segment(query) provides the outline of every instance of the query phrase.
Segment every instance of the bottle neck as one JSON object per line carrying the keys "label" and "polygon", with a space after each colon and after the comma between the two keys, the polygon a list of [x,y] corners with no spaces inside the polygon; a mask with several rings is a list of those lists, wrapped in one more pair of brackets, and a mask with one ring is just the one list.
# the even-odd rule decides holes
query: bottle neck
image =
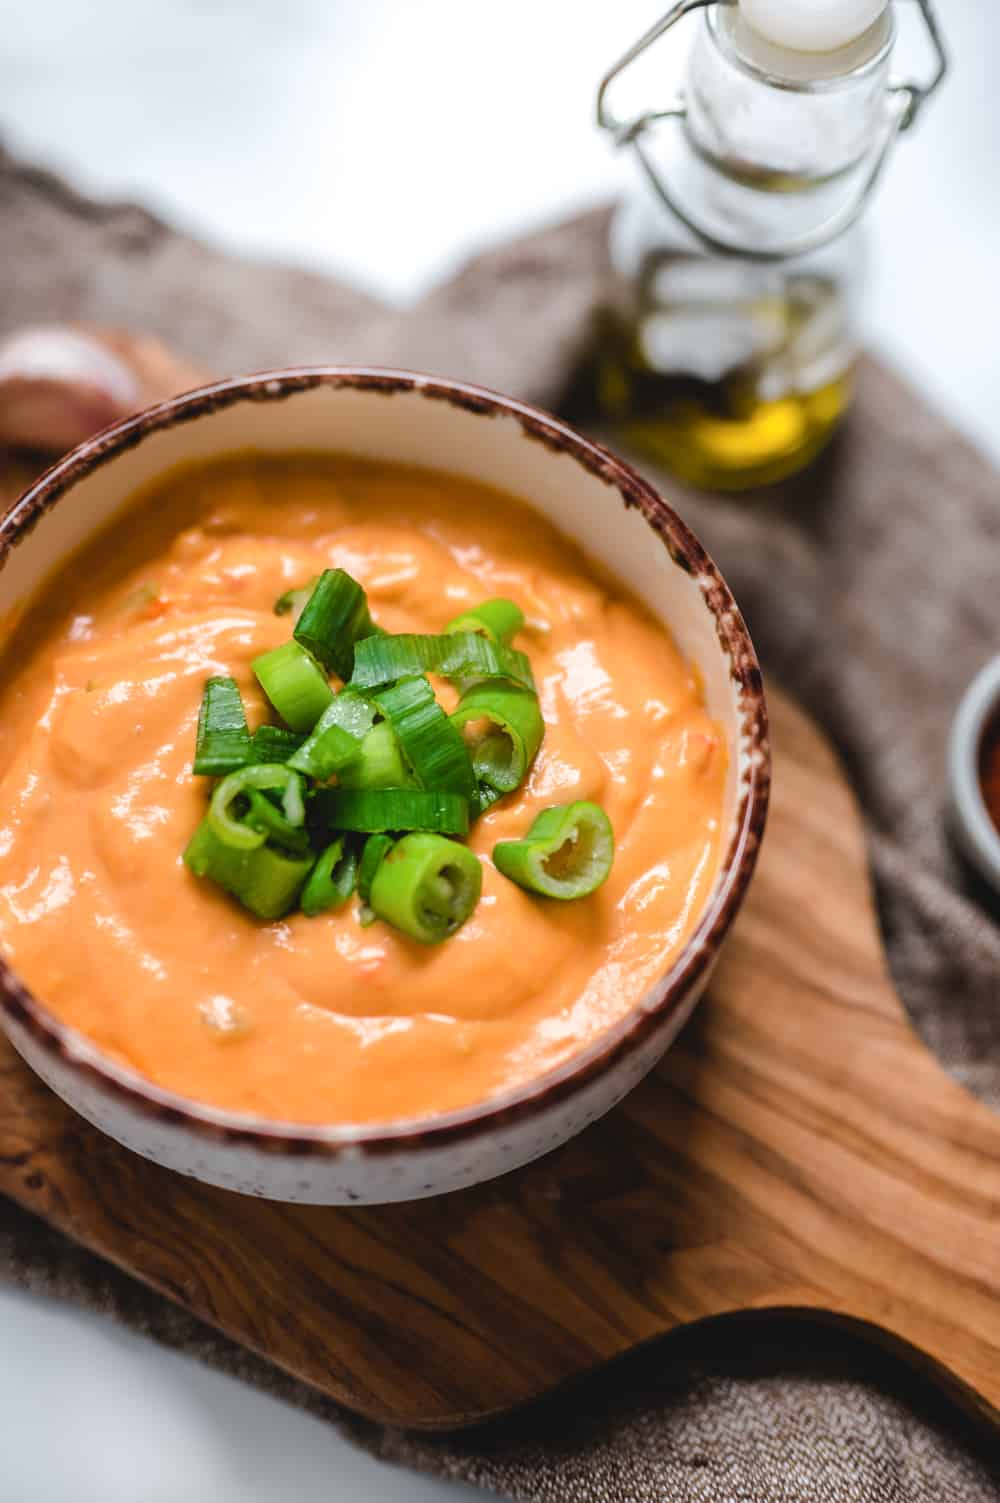
{"label": "bottle neck", "polygon": [[889,11],[862,37],[837,53],[813,54],[792,53],[764,41],[747,26],[737,5],[721,4],[705,10],[688,65],[685,120],[668,145],[669,161],[657,154],[656,175],[670,181],[676,203],[704,234],[737,250],[741,246],[765,253],[814,235],[864,197],[866,180],[894,128],[888,101],[888,69],[895,31]]}
{"label": "bottle neck", "polygon": [[738,5],[720,4],[705,11],[690,58],[687,88],[687,128],[693,145],[722,171],[756,186],[786,191],[805,191],[851,169],[876,145],[884,126],[889,64],[894,38],[894,24],[890,10],[850,46],[828,53],[798,53],[770,44],[748,26]]}

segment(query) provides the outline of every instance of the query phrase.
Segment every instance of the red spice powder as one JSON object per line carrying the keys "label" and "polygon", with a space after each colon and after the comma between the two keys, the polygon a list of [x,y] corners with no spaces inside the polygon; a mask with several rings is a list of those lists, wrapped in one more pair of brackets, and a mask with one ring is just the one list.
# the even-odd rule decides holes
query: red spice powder
{"label": "red spice powder", "polygon": [[986,806],[995,827],[1000,833],[1000,711],[993,716],[984,731],[980,749],[979,776]]}

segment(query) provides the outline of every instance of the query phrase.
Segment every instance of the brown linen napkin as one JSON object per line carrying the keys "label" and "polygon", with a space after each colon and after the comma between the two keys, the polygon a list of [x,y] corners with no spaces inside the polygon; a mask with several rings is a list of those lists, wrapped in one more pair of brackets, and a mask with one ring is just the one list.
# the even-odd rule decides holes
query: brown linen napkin
{"label": "brown linen napkin", "polygon": [[[691,495],[662,482],[717,555],[748,614],[767,667],[800,697],[837,740],[867,813],[886,935],[896,980],[919,1028],[957,1078],[1000,1107],[1000,931],[984,912],[985,898],[954,860],[941,826],[945,741],[951,709],[966,678],[1000,643],[991,545],[1000,534],[997,474],[889,372],[869,360],[851,424],[822,464],[803,479],[748,502]],[[737,1503],[983,1503],[1000,1498],[1000,1441],[972,1426],[893,1360],[825,1327],[756,1318],[678,1334],[562,1396],[486,1429],[433,1439],[383,1431],[357,1421],[72,1244],[9,1202],[0,1201],[0,1278],[84,1302],[347,1427],[360,1441],[385,1456],[516,1497],[559,1503]],[[571,399],[603,279],[607,212],[593,213],[485,255],[404,315],[319,277],[222,256],[165,227],[140,208],[93,204],[44,172],[16,164],[0,150],[0,335],[27,324],[77,319],[157,333],[188,359],[221,373],[309,359],[399,363],[479,380],[555,407]]]}

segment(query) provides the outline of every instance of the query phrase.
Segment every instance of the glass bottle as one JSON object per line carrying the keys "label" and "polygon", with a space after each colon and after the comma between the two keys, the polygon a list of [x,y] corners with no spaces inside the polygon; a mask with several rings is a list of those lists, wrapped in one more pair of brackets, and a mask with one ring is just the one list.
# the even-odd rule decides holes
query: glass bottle
{"label": "glass bottle", "polygon": [[[786,476],[807,464],[831,437],[850,400],[856,348],[856,313],[863,258],[859,221],[901,131],[907,129],[947,68],[930,0],[918,0],[935,51],[936,71],[928,85],[891,83],[889,71],[897,24],[891,3],[862,35],[833,51],[803,52],[774,44],[749,26],[738,0],[676,0],[669,13],[606,74],[598,99],[598,121],[637,153],[644,189],[621,204],[611,230],[612,287],[602,320],[595,373],[599,404],[626,439],[691,483],[713,488],[748,489]],[[621,74],[681,18],[700,10],[682,99],[627,122],[611,114],[608,92]]]}

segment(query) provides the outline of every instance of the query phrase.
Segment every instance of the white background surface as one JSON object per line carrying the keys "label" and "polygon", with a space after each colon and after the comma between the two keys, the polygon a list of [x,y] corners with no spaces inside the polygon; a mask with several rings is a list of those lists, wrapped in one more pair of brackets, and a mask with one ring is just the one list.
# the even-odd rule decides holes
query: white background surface
{"label": "white background surface", "polygon": [[[293,260],[356,278],[385,297],[410,300],[472,250],[497,236],[604,197],[622,183],[625,172],[590,126],[594,84],[606,64],[661,12],[664,0],[617,0],[613,6],[558,0],[507,0],[503,7],[438,0],[48,0],[22,7],[0,0],[0,127],[9,145],[55,164],[92,192],[140,196],[167,215],[232,248]],[[0,1503],[307,1503],[375,1499],[383,1503],[443,1503],[480,1495],[385,1468],[339,1439],[333,1429],[71,1307],[0,1289]],[[871,219],[873,248],[869,333],[974,436],[1000,456],[997,283],[1000,260],[1000,98],[1000,9],[994,0],[937,0],[955,58],[955,73],[914,138],[904,141]]]}

